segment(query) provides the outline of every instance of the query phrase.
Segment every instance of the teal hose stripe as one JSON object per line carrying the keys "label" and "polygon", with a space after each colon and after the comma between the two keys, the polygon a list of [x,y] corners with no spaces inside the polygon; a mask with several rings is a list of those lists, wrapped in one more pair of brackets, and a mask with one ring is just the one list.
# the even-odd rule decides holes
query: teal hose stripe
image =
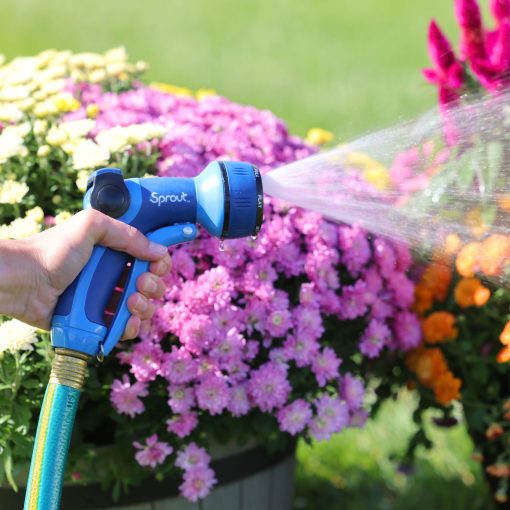
{"label": "teal hose stripe", "polygon": [[[59,510],[61,494],[69,446],[77,408],[80,396],[80,391],[71,387],[58,384],[49,384],[47,394],[50,386],[54,386],[54,394],[51,400],[48,425],[45,434],[36,440],[44,442],[40,480],[37,489],[37,498],[29,503],[25,502],[25,510]],[[31,475],[26,495],[30,495],[30,487],[33,482]],[[39,462],[35,455],[31,464]],[[36,442],[34,453],[38,447]],[[31,474],[35,467],[31,466]]]}

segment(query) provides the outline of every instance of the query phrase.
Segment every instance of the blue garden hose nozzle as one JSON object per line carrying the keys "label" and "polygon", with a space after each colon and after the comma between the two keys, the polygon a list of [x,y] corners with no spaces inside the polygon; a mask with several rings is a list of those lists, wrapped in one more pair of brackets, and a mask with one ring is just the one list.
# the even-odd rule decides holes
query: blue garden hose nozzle
{"label": "blue garden hose nozzle", "polygon": [[[193,240],[196,235],[196,224],[202,225],[210,234],[219,238],[226,239],[257,235],[263,219],[263,197],[262,182],[259,170],[248,163],[229,162],[212,162],[196,178],[180,178],[160,177],[124,179],[120,169],[110,168],[99,169],[91,176],[84,199],[84,208],[92,207],[135,227],[147,236],[152,241],[169,246]],[[148,270],[149,262],[136,259],[131,265],[124,291],[110,326],[105,325],[103,315],[116,285],[129,260],[129,255],[96,245],[89,261],[76,279],[59,299],[52,322],[52,343],[54,347],[69,349],[91,356],[109,354],[121,336],[128,320],[127,299],[135,290],[136,281],[139,275]]]}

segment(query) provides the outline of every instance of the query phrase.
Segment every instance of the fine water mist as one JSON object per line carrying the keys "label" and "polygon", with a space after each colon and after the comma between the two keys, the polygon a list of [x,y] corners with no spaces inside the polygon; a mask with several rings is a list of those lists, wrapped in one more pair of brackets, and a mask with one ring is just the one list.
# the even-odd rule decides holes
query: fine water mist
{"label": "fine water mist", "polygon": [[445,255],[468,245],[483,251],[487,240],[498,259],[492,271],[485,271],[486,275],[494,277],[499,284],[508,285],[507,264],[510,252],[510,93],[479,99],[463,98],[462,104],[442,112],[435,110],[416,119],[360,138],[349,143],[276,169],[263,176],[265,192],[288,203],[318,212],[334,221],[356,224],[374,233],[408,243],[414,250],[427,257]]}

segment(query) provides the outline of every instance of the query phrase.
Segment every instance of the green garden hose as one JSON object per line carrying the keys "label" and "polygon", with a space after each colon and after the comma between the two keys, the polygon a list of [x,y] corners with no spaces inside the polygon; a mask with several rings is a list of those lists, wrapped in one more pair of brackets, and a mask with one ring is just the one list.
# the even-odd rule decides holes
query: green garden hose
{"label": "green garden hose", "polygon": [[59,510],[68,451],[77,408],[86,373],[88,356],[78,352],[65,349],[57,349],[39,418],[25,500],[24,510]]}

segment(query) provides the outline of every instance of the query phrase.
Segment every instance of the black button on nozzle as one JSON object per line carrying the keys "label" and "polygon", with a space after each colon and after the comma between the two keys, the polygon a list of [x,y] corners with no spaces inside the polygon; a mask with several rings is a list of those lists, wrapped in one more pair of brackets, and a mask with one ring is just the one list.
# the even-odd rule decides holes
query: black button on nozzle
{"label": "black button on nozzle", "polygon": [[92,188],[90,199],[91,206],[109,216],[115,218],[122,216],[128,209],[130,205],[130,196],[121,171],[117,169],[101,169],[94,173],[93,177]]}

